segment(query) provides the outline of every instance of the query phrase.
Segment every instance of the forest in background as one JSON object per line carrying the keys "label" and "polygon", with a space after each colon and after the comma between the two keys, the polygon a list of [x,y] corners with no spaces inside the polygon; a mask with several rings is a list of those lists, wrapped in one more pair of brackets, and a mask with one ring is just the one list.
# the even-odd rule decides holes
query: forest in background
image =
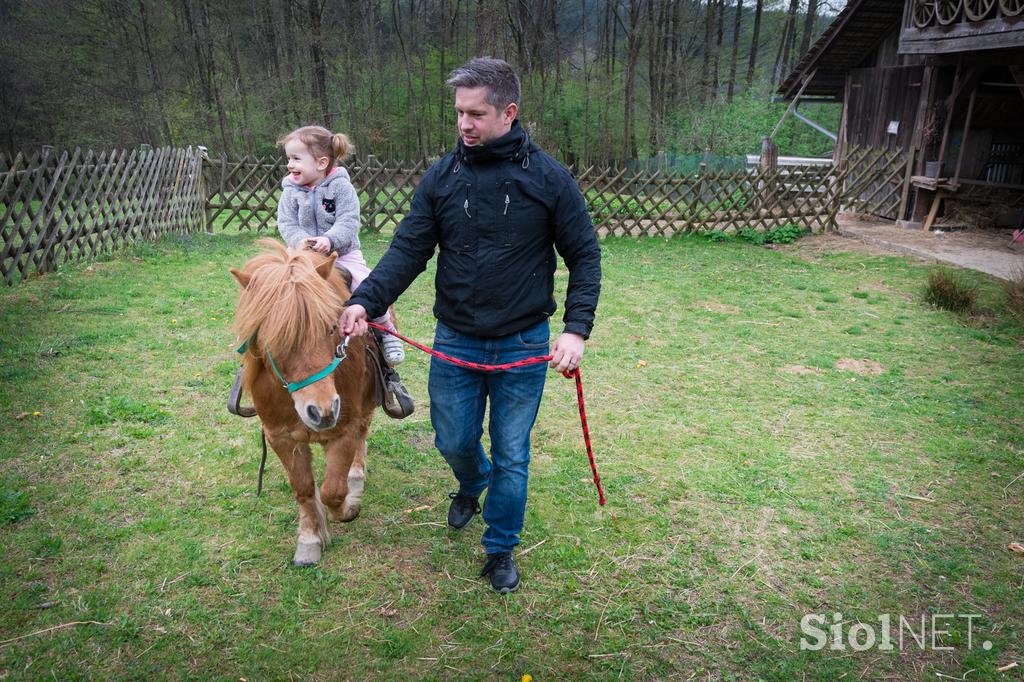
{"label": "forest in background", "polygon": [[[410,160],[438,157],[455,142],[453,98],[443,83],[450,71],[474,55],[502,56],[517,68],[523,84],[521,119],[543,147],[566,163],[597,164],[649,157],[657,153],[692,154],[707,149],[719,157],[755,153],[787,107],[770,101],[776,88],[846,0],[305,0],[299,1],[211,0],[0,0],[0,148],[10,151],[35,149],[42,145],[120,148],[138,145],[205,145],[213,155],[272,154],[278,136],[299,125],[317,122],[350,135],[360,156]],[[774,138],[783,154],[828,155],[832,141],[790,117]],[[808,105],[801,109],[833,130],[838,127],[839,105]]]}

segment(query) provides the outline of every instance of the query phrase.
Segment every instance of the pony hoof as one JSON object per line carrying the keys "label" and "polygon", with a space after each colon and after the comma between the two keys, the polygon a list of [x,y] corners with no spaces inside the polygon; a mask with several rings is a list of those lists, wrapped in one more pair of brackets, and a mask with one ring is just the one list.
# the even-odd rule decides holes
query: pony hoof
{"label": "pony hoof", "polygon": [[338,515],[336,520],[347,523],[353,521],[358,517],[361,510],[360,506],[352,506],[344,505]]}
{"label": "pony hoof", "polygon": [[293,560],[294,567],[306,567],[314,565],[320,561],[322,554],[322,545],[320,541],[298,541],[296,551]]}

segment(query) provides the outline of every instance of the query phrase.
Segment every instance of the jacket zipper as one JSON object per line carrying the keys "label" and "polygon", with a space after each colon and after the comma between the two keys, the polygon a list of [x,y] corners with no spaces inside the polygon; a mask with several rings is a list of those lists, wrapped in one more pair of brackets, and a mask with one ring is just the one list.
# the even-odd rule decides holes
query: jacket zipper
{"label": "jacket zipper", "polygon": [[508,212],[510,204],[510,181],[505,181],[505,188],[504,209],[502,214],[504,217],[504,246],[512,246],[512,232],[511,221],[508,215]]}

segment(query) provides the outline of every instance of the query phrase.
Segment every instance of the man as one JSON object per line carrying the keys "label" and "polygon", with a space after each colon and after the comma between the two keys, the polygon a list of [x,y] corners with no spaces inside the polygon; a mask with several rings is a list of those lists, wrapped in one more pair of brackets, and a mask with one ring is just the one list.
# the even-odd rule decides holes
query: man
{"label": "man", "polygon": [[[459,137],[455,150],[428,168],[386,254],[352,297],[340,320],[345,334],[365,334],[365,319],[380,316],[425,268],[437,247],[435,349],[461,359],[491,365],[548,354],[549,318],[554,312],[553,285],[557,249],[569,269],[563,333],[554,341],[550,366],[559,371],[578,367],[591,329],[600,288],[600,250],[582,195],[569,171],[533,144],[517,119],[520,83],[512,67],[500,59],[478,58],[453,71],[447,83],[454,89]],[[489,575],[492,587],[502,594],[518,589],[520,579],[512,554],[522,528],[526,502],[530,440],[547,373],[542,363],[493,373],[470,370],[432,358],[428,386],[436,446],[451,467],[460,487],[451,497],[448,525],[460,530],[480,511],[479,496],[487,490],[482,512],[486,527],[482,541],[488,557],[481,576]],[[491,459],[484,453],[481,441],[485,403],[490,400]]]}

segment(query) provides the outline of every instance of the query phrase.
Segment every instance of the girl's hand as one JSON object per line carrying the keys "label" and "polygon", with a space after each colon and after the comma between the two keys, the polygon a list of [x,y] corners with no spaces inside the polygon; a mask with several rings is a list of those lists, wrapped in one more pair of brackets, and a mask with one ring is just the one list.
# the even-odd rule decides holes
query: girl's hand
{"label": "girl's hand", "polygon": [[331,244],[329,239],[323,236],[304,238],[303,243],[304,247],[315,251],[322,254],[327,254],[330,252]]}

